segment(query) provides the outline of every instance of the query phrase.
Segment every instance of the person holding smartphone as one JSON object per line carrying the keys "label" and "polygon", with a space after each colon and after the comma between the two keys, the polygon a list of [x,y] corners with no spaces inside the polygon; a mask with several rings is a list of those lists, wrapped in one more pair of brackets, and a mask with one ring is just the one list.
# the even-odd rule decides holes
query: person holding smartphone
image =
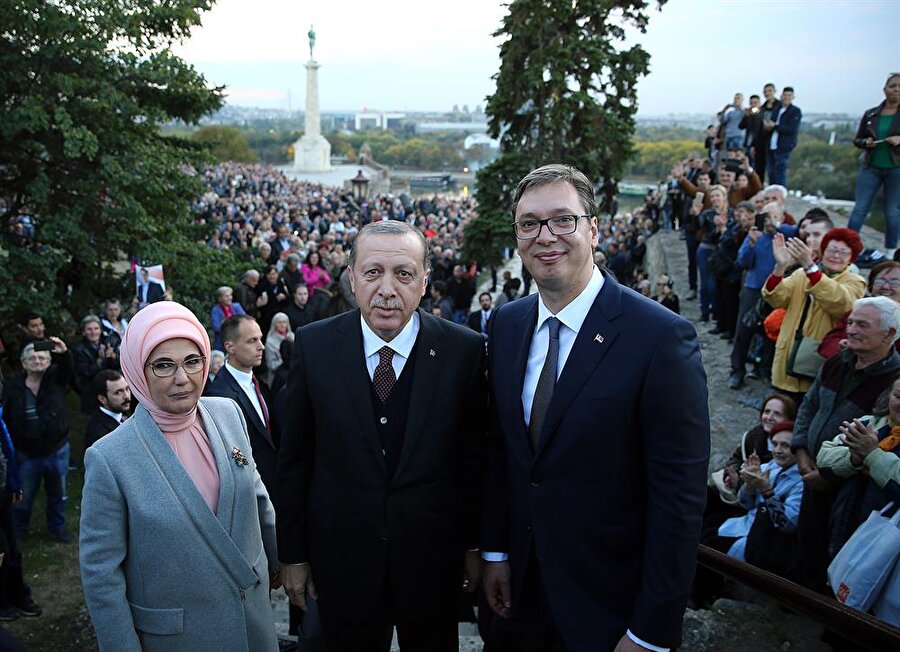
{"label": "person holding smartphone", "polygon": [[66,528],[66,481],[69,462],[69,422],[67,406],[68,387],[75,373],[72,355],[63,341],[56,337],[49,337],[53,347],[51,351],[35,350],[40,343],[30,343],[25,346],[20,357],[24,370],[5,387],[3,398],[3,417],[15,446],[23,499],[13,506],[18,540],[28,534],[34,500],[43,478],[47,499],[47,528],[52,537],[63,543],[70,543],[73,537]]}

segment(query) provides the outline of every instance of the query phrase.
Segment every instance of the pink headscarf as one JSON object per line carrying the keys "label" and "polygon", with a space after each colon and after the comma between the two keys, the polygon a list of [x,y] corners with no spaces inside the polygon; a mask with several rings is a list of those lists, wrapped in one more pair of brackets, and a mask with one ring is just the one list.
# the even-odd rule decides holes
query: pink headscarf
{"label": "pink headscarf", "polygon": [[219,493],[219,478],[214,456],[196,406],[183,415],[164,411],[153,401],[145,375],[145,366],[152,351],[160,344],[169,340],[183,338],[194,342],[206,360],[202,374],[204,380],[209,373],[210,343],[206,330],[190,310],[175,302],[163,301],[151,304],[139,311],[131,321],[123,337],[120,349],[121,368],[132,392],[151,416],[172,448],[212,511],[216,513]]}

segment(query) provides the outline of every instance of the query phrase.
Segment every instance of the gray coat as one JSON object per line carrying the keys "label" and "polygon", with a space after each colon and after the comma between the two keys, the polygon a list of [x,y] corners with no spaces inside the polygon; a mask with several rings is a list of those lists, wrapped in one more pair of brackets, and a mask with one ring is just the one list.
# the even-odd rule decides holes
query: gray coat
{"label": "gray coat", "polygon": [[[147,411],[140,406],[134,416],[85,452],[86,475],[82,501],[80,559],[84,592],[101,651],[278,651],[269,597],[268,572],[277,568],[274,510],[253,462],[246,425],[238,407],[231,399],[202,398],[198,409],[214,452],[220,480],[218,514],[213,514]],[[240,467],[231,454],[236,446],[250,462]]]}

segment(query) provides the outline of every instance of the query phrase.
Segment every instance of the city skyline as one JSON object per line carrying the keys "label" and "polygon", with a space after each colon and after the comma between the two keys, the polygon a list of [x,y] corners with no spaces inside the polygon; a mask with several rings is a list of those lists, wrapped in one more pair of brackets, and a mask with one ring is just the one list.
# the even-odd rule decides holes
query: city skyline
{"label": "city skyline", "polygon": [[[203,18],[203,25],[174,50],[206,76],[209,85],[226,85],[226,101],[233,106],[287,109],[302,110],[304,102],[304,63],[309,55],[306,35],[311,22],[317,31],[316,58],[321,65],[319,75],[322,112],[374,110],[420,112],[448,111],[454,105],[483,106],[495,87],[491,78],[499,68],[499,40],[490,35],[500,26],[505,9],[499,0],[457,0],[448,12],[445,5],[411,0],[394,0],[386,5],[354,4],[352,15],[344,6],[322,5],[308,10],[286,0],[220,0]],[[639,115],[714,114],[737,92],[760,93],[765,82],[794,86],[797,104],[808,112],[857,114],[881,101],[884,80],[900,60],[900,43],[890,31],[900,20],[900,3],[890,0],[801,0],[789,4],[765,0],[730,2],[671,0],[660,11],[652,10],[646,35],[629,28],[628,45],[639,42],[651,55],[651,73],[638,83]]]}

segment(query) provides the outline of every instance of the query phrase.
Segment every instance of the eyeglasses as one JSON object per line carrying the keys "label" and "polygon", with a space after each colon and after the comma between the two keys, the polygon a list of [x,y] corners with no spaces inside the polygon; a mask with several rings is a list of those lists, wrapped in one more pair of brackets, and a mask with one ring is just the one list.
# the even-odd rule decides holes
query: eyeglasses
{"label": "eyeglasses", "polygon": [[891,279],[891,280],[879,278],[873,282],[873,287],[883,287],[888,285],[894,289],[900,288],[900,279]]}
{"label": "eyeglasses", "polygon": [[552,235],[567,235],[575,232],[577,224],[577,219],[580,217],[590,218],[592,216],[586,215],[561,215],[555,217],[541,220],[537,219],[527,219],[516,221],[512,223],[517,238],[523,240],[536,239],[539,235],[542,227],[546,226]]}
{"label": "eyeglasses", "polygon": [[154,375],[159,378],[167,378],[175,375],[179,367],[184,369],[187,374],[192,375],[202,372],[207,358],[203,356],[188,358],[181,363],[176,363],[170,360],[162,360],[145,364],[150,367]]}
{"label": "eyeglasses", "polygon": [[824,254],[831,255],[842,258],[850,258],[852,255],[852,251],[848,251],[836,248],[830,246],[824,250]]}

